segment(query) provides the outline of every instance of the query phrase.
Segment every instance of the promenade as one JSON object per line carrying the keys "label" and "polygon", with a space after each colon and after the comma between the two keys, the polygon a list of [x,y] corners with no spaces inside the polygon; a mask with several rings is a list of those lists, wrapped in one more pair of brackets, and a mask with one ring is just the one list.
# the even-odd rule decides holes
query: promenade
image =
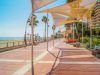
{"label": "promenade", "polygon": [[[100,75],[100,59],[98,59],[92,55],[91,56],[91,51],[88,50],[84,48],[76,48],[71,45],[65,43],[63,39],[59,39],[55,40],[55,48],[53,48],[53,42],[51,41],[49,41],[49,51],[50,52],[46,51],[46,41],[45,43],[41,43],[38,45],[34,46],[34,65],[35,75],[66,75]],[[31,47],[29,46],[27,47],[25,47],[13,50],[0,53],[0,75],[31,75]]]}

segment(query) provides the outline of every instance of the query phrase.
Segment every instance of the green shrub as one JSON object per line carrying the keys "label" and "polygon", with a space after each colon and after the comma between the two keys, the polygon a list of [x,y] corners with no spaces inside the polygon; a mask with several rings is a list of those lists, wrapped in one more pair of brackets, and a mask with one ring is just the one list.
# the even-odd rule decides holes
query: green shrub
{"label": "green shrub", "polygon": [[100,39],[94,38],[93,39],[93,44],[96,45],[100,45]]}

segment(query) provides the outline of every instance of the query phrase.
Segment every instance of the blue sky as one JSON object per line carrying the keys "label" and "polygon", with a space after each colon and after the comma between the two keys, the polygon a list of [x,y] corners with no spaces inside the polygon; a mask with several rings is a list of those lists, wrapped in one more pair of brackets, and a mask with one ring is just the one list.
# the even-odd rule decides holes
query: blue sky
{"label": "blue sky", "polygon": [[[26,22],[31,12],[31,4],[30,0],[0,0],[0,37],[22,37],[24,34],[25,30]],[[43,14],[37,13],[39,14],[35,14],[37,15],[37,19],[39,20],[39,24],[38,25],[35,29],[35,33],[37,33],[41,36],[44,36],[44,24],[41,20],[44,15],[45,15],[47,14]],[[41,9],[41,10],[47,8],[58,6],[64,4],[66,0],[57,0],[57,1]],[[51,27],[53,24],[53,20],[51,15],[49,13],[49,27],[50,25],[49,30],[49,35],[53,34],[52,33],[52,31]],[[28,25],[27,32],[28,33],[30,33],[31,30],[29,26]]]}

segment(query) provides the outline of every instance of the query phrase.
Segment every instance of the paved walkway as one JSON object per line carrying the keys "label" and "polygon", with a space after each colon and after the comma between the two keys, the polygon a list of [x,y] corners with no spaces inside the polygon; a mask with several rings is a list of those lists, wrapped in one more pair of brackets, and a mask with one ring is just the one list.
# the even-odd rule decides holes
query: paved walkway
{"label": "paved walkway", "polygon": [[[51,73],[51,75],[100,75],[100,59],[98,59],[93,56],[92,56],[90,51],[85,49],[86,48],[76,48],[68,44],[67,44],[63,42],[65,41],[57,39],[59,40],[55,40],[55,45],[56,47],[54,48],[52,47],[53,45],[52,41],[49,42],[49,51],[50,52],[46,51],[46,43],[42,43],[34,47],[34,63],[35,75],[47,75]],[[0,53],[0,75],[31,75],[31,61],[30,63],[31,55],[31,47],[25,47],[27,48],[14,49],[16,50]],[[55,61],[56,59],[56,63]]]}
{"label": "paved walkway", "polygon": [[[27,71],[31,69],[31,60],[30,62],[31,58],[31,47],[29,46],[30,47],[25,47],[18,49],[13,50],[1,53],[0,54],[0,75],[25,75],[26,72],[27,74]],[[36,63],[46,55],[49,53],[46,51],[46,43],[41,43],[41,44],[34,46],[34,58],[35,64],[38,64]],[[53,50],[53,46],[52,48],[53,44],[51,40],[49,43],[49,50]],[[58,45],[60,43],[59,40],[60,39],[56,40],[55,41],[56,45]]]}
{"label": "paved walkway", "polygon": [[[85,49],[86,48],[76,48],[70,45],[63,42],[62,42],[54,49],[53,49],[52,53],[57,57],[58,52],[60,51],[60,53],[55,65],[53,65],[55,61],[56,58],[51,54],[49,53],[35,65],[35,75],[46,75],[50,74],[51,68],[52,70],[51,75],[84,75],[82,74],[87,75],[100,75],[100,60],[91,55],[91,52],[90,51]],[[31,75],[31,70],[30,70],[24,75]],[[53,70],[52,68],[53,66]]]}

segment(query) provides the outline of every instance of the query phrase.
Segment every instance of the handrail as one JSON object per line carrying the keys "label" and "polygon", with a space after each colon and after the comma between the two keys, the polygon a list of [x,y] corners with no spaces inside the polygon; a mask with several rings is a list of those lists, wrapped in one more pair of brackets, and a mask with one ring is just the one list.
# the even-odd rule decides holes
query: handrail
{"label": "handrail", "polygon": [[[4,42],[0,43],[0,48],[5,48],[15,46],[24,45],[25,44],[24,41],[13,41],[11,42]],[[28,40],[27,43],[29,43]]]}

